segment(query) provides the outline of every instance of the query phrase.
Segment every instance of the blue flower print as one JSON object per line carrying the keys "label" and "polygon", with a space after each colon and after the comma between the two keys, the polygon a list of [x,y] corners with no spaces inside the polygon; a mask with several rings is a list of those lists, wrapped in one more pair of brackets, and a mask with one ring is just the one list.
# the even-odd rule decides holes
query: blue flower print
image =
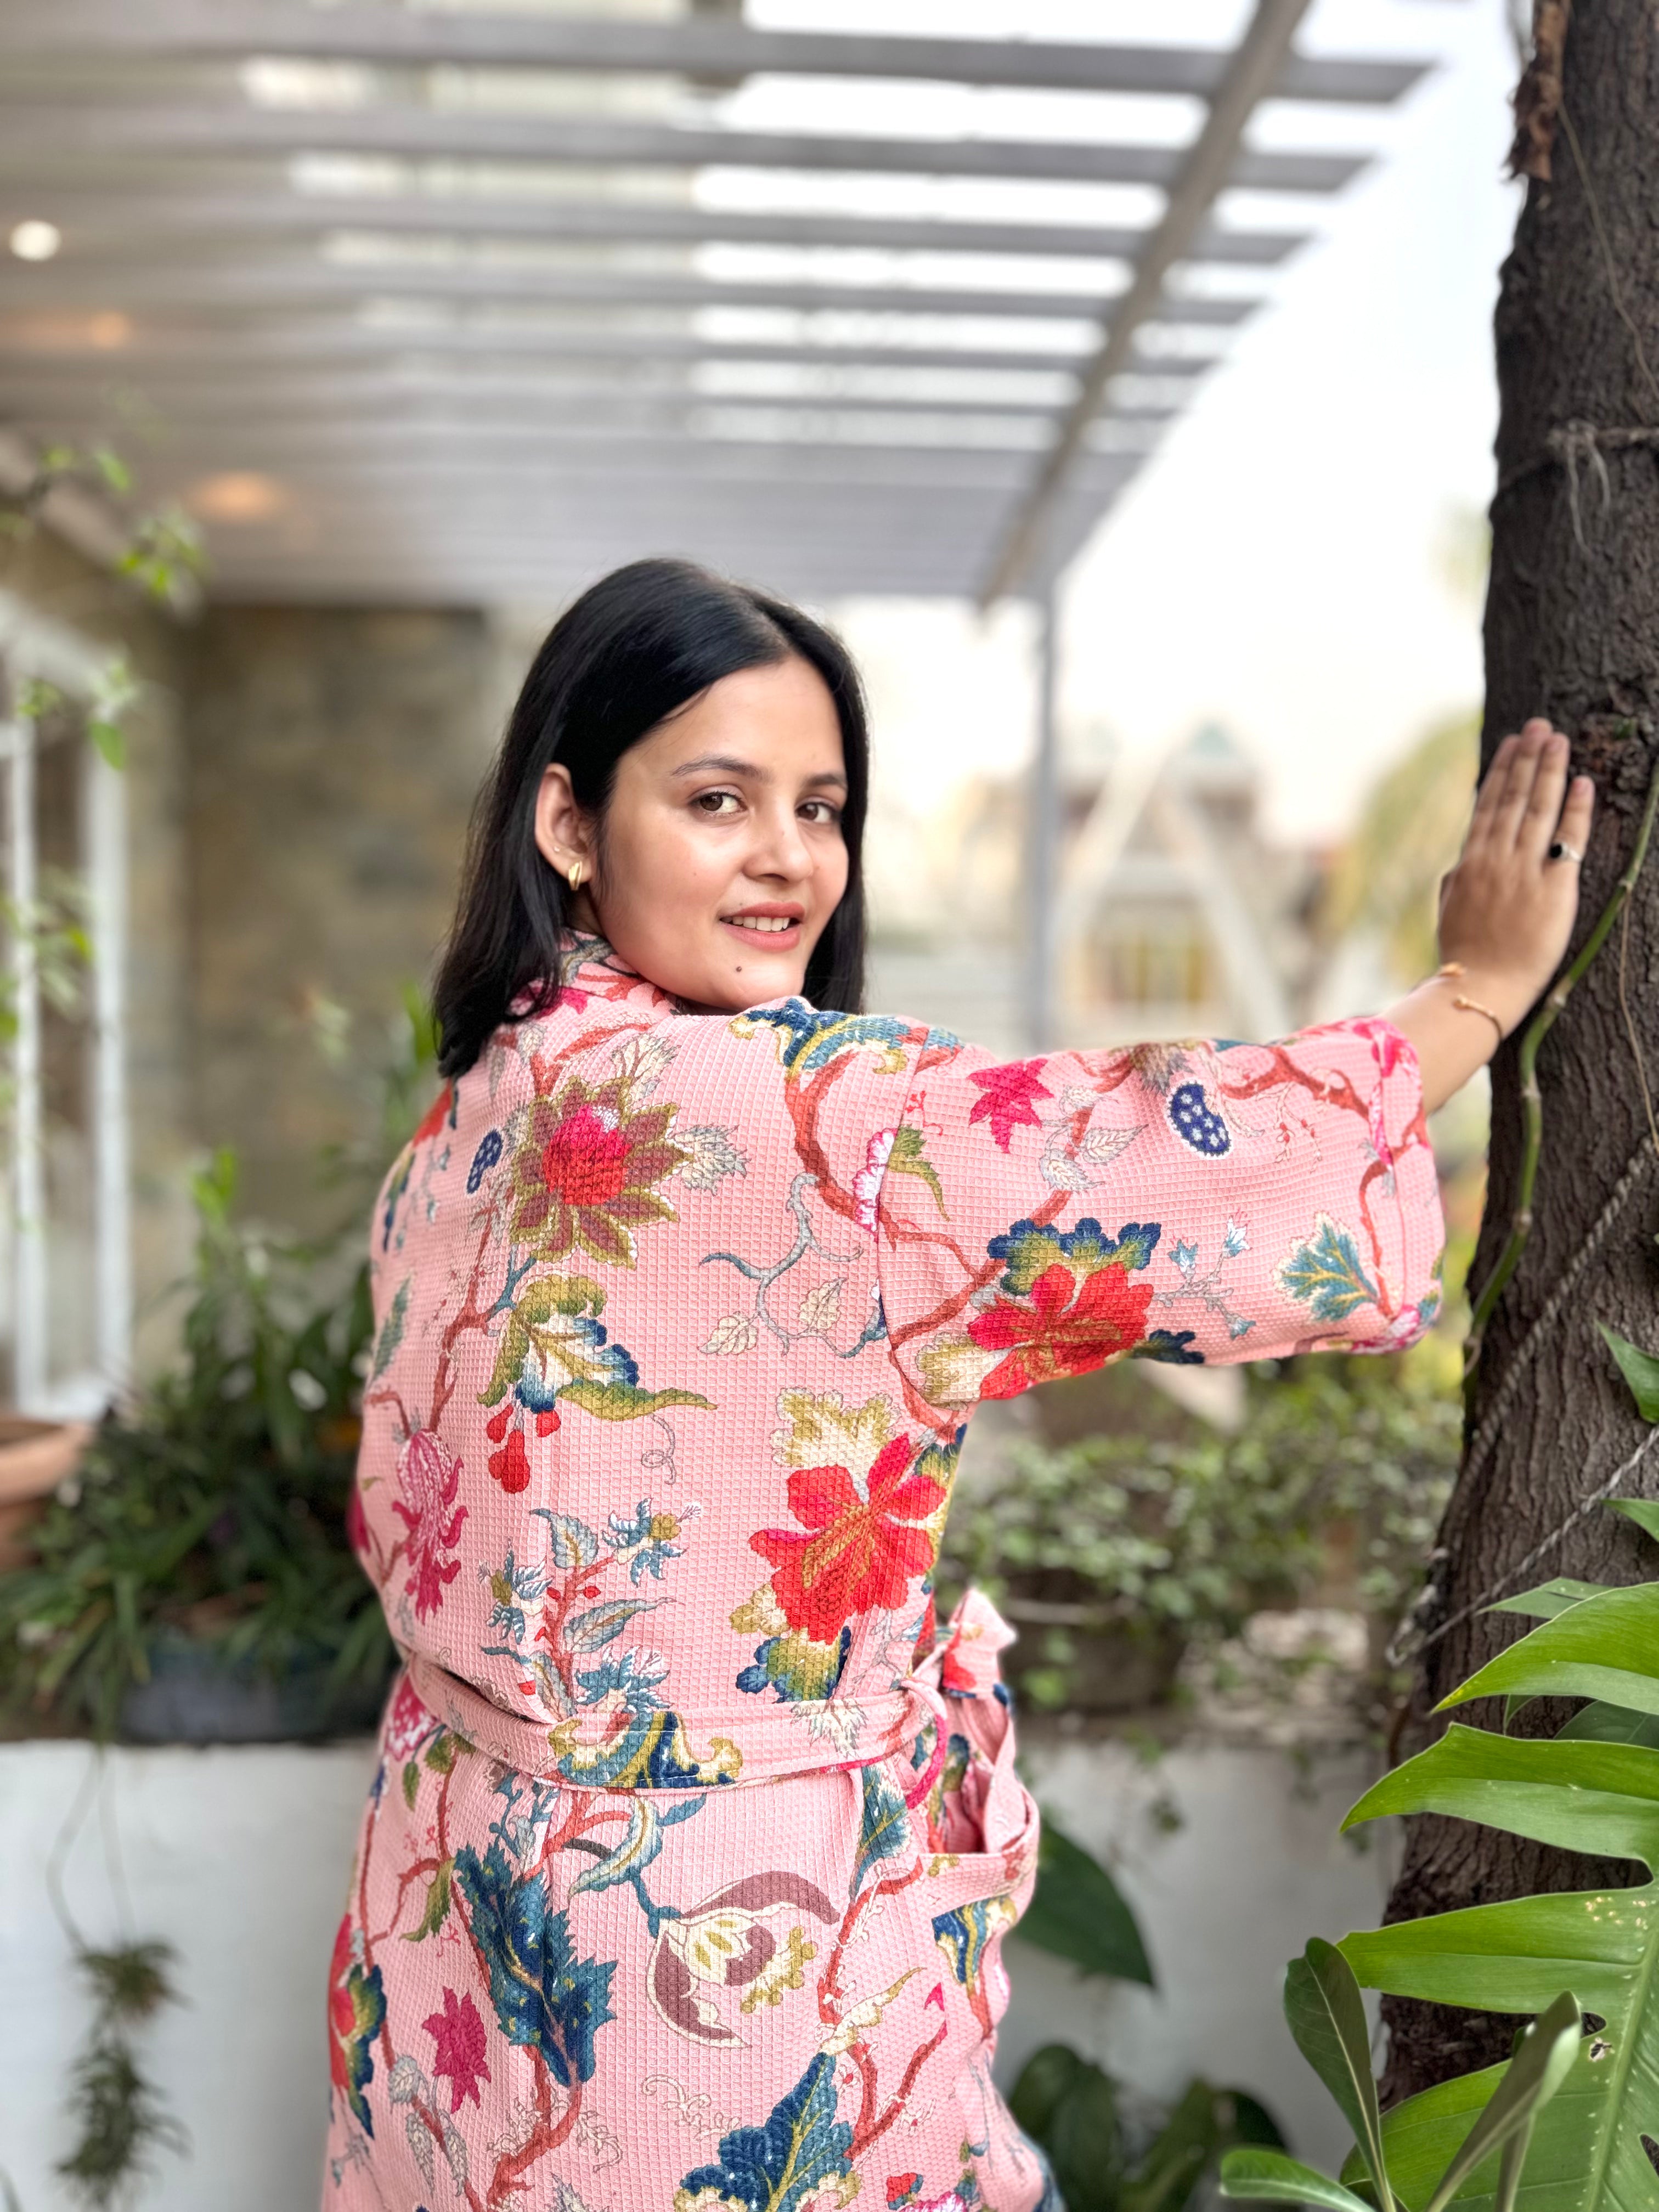
{"label": "blue flower print", "polygon": [[470,1167],[465,1186],[468,1195],[476,1194],[485,1176],[501,1159],[503,1148],[502,1138],[499,1130],[490,1129],[480,1141]]}
{"label": "blue flower print", "polygon": [[1210,1104],[1201,1084],[1193,1080],[1177,1086],[1169,1097],[1167,1109],[1170,1124],[1182,1140],[1202,1157],[1213,1159],[1224,1157],[1231,1150],[1232,1135],[1223,1116]]}

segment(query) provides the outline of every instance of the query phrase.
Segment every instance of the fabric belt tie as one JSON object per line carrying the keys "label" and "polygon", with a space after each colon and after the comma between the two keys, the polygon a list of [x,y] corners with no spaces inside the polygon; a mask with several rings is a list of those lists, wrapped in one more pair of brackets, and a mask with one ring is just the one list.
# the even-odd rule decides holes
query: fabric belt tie
{"label": "fabric belt tie", "polygon": [[[755,1699],[720,1711],[624,1712],[605,1734],[593,1733],[580,1717],[550,1725],[544,1713],[533,1716],[506,1711],[471,1685],[421,1654],[404,1655],[409,1683],[428,1711],[485,1754],[526,1775],[557,1779],[575,1789],[701,1789],[713,1784],[747,1784],[863,1766],[913,1750],[929,1722],[938,1723],[938,1740],[926,1774],[917,1774],[918,1795],[926,1790],[951,1727],[951,1705],[957,1699],[995,1698],[1000,1682],[998,1655],[1015,1638],[982,1592],[968,1591],[932,1652],[884,1698],[763,1704]],[[613,1778],[614,1753],[643,1726],[654,1746],[665,1741],[675,1762],[687,1767],[684,1781],[642,1780]]]}

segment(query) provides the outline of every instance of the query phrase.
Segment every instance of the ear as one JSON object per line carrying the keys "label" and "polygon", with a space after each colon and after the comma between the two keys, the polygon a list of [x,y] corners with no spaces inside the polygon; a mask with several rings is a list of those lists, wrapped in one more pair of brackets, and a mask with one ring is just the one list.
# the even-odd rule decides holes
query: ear
{"label": "ear", "polygon": [[592,880],[593,842],[592,824],[576,801],[567,767],[555,763],[545,769],[538,793],[535,815],[535,841],[539,853],[558,873],[568,878],[572,864],[580,859],[588,879]]}

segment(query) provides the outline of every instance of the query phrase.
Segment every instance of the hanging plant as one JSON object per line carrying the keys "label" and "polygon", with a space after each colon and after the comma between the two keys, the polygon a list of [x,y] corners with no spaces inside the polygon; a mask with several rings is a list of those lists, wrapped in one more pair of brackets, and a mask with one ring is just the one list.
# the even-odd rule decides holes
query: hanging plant
{"label": "hanging plant", "polygon": [[94,2022],[86,2045],[73,2066],[69,2109],[79,2131],[77,2142],[56,2168],[76,2200],[101,2212],[154,2170],[153,2153],[163,2148],[183,2154],[188,2148],[188,2136],[139,2068],[136,2051],[138,2033],[166,2003],[179,2001],[167,1971],[173,1955],[170,1945],[151,1940],[100,1951],[76,1942],[75,1962],[94,2000]]}

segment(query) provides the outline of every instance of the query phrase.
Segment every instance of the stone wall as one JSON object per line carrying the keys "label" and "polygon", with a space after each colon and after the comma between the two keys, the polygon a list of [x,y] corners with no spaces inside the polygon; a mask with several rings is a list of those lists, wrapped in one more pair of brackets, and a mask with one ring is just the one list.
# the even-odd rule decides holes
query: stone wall
{"label": "stone wall", "polygon": [[210,610],[193,637],[186,708],[194,1114],[203,1140],[233,1144],[243,1159],[243,1196],[255,1212],[311,1231],[333,1224],[342,1200],[319,1187],[316,1167],[321,1148],[368,1139],[376,1117],[374,1079],[405,985],[424,983],[449,920],[469,811],[498,730],[497,646],[487,617],[477,612],[223,605]]}

